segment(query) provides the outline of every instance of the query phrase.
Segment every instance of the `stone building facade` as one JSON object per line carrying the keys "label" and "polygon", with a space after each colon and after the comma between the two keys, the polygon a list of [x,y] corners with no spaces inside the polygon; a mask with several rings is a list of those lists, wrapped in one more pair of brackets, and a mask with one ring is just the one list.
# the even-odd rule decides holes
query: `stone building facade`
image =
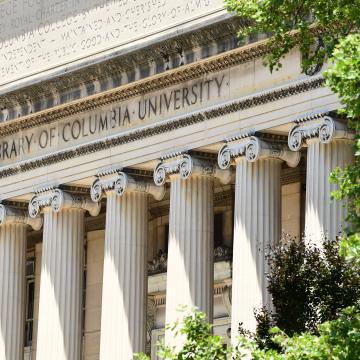
{"label": "stone building facade", "polygon": [[330,200],[332,186],[328,182],[330,170],[352,163],[352,134],[335,112],[341,106],[337,98],[324,84],[322,72],[326,66],[309,74],[302,74],[300,54],[294,49],[283,61],[282,69],[271,74],[261,61],[267,52],[265,35],[259,34],[239,43],[235,31],[248,22],[226,13],[221,0],[191,0],[180,3],[172,0],[48,0],[5,0],[0,3],[0,275],[0,358],[6,360],[34,359],[41,360],[129,360],[134,352],[144,351],[156,360],[157,342],[162,339],[176,346],[178,341],[163,327],[181,316],[177,309],[179,305],[195,306],[205,312],[226,345],[235,343],[239,322],[252,331],[255,326],[253,308],[272,305],[266,290],[266,251],[286,234],[294,241],[305,233],[306,239],[319,243],[324,235],[334,238],[344,226],[345,211],[341,204]]}

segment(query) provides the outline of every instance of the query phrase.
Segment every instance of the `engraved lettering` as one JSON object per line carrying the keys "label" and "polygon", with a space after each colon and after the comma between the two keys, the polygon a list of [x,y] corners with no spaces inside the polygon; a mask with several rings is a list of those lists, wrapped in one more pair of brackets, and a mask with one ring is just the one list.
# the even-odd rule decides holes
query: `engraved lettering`
{"label": "engraved lettering", "polygon": [[41,149],[43,149],[47,147],[49,138],[49,134],[48,134],[47,130],[43,130],[40,132],[39,139],[39,145]]}
{"label": "engraved lettering", "polygon": [[19,133],[5,137],[0,141],[0,157],[3,163],[16,161],[42,155],[67,148],[70,142],[75,146],[85,142],[106,138],[106,136],[118,134],[129,128],[135,128],[147,123],[157,121],[159,116],[168,117],[183,115],[190,111],[196,110],[200,104],[201,97],[206,104],[216,100],[222,95],[224,87],[229,85],[228,75],[220,74],[197,80],[181,86],[175,86],[169,89],[160,90],[156,92],[115,105],[110,105],[99,110],[94,110],[79,117],[67,117],[49,125],[41,125],[36,132],[28,128]]}

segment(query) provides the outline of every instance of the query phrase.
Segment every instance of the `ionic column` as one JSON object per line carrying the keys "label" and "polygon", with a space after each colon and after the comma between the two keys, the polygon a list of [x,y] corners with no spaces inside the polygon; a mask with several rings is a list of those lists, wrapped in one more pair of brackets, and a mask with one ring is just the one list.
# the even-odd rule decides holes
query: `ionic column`
{"label": "ionic column", "polygon": [[89,197],[75,196],[58,189],[49,189],[37,193],[32,199],[29,205],[29,213],[31,217],[35,217],[42,211],[44,215],[44,222],[42,256],[37,344],[36,360],[79,360],[81,355],[82,333],[83,253],[84,237],[84,216],[86,210],[93,216],[98,215],[100,208],[98,204],[94,204]]}
{"label": "ionic column", "polygon": [[334,240],[341,231],[345,224],[346,214],[346,209],[343,202],[338,201],[331,199],[331,192],[336,189],[336,185],[330,184],[329,179],[330,173],[337,167],[343,168],[353,162],[353,134],[349,131],[344,123],[327,116],[321,116],[311,120],[301,120],[296,122],[289,134],[288,143],[291,150],[297,151],[304,145],[308,146],[307,157],[306,198],[305,215],[305,238],[307,242],[320,246],[325,236],[329,240]]}
{"label": "ionic column", "polygon": [[233,258],[231,336],[232,342],[235,346],[240,322],[244,328],[251,331],[255,331],[256,323],[253,312],[255,308],[263,306],[271,306],[271,299],[267,291],[267,284],[265,274],[267,270],[267,265],[265,255],[269,246],[280,240],[281,232],[281,191],[280,174],[282,161],[286,161],[289,166],[296,166],[300,158],[299,153],[292,153],[283,146],[273,145],[249,134],[243,134],[228,140],[219,153],[218,160],[220,168],[226,169],[232,164],[236,165]]}
{"label": "ionic column", "polygon": [[150,181],[136,181],[124,172],[104,173],[95,181],[91,189],[91,196],[94,201],[99,201],[105,191],[107,199],[105,239],[105,251],[103,281],[101,325],[100,360],[133,360],[133,354],[145,351],[146,337],[147,271],[148,201],[148,194],[153,195],[155,199],[162,200],[164,193],[164,188],[158,188]]}
{"label": "ionic column", "polygon": [[35,219],[31,218],[23,211],[0,204],[0,359],[7,360],[23,360],[24,354],[24,336],[25,314],[25,271],[26,249],[26,232],[28,224],[36,230],[40,230],[43,220],[39,217]]}
{"label": "ionic column", "polygon": [[[213,194],[214,176],[225,176],[224,182],[230,179],[230,173],[222,174],[212,163],[202,161],[186,154],[164,157],[154,171],[154,180],[156,185],[162,186],[168,178],[171,184],[170,197],[169,239],[168,250],[166,305],[166,323],[171,324],[182,316],[178,311],[179,305],[195,307],[206,313],[209,322],[212,322],[213,314],[213,209]],[[169,345],[178,346],[183,340],[179,338],[175,338],[171,332],[167,331],[164,339]]]}

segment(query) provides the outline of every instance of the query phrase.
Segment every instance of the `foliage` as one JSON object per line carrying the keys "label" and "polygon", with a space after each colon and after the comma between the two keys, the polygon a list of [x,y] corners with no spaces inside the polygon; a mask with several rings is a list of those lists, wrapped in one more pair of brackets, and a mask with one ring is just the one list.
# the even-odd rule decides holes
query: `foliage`
{"label": "foliage", "polygon": [[[184,315],[181,322],[177,322],[169,326],[168,329],[172,331],[175,337],[184,337],[184,343],[181,348],[177,350],[169,347],[164,344],[160,344],[160,350],[158,355],[161,359],[170,360],[183,360],[187,359],[200,360],[227,360],[227,351],[223,347],[221,337],[212,334],[212,326],[207,323],[205,314],[196,310],[190,311],[183,309]],[[142,354],[138,354],[137,359],[144,360],[148,358]]]}
{"label": "foliage", "polygon": [[272,331],[274,341],[281,349],[280,351],[269,349],[260,349],[255,342],[242,339],[236,353],[235,358],[240,358],[240,354],[244,354],[244,348],[250,349],[254,360],[328,360],[332,359],[345,360],[355,360],[359,358],[360,340],[360,313],[358,308],[351,307],[343,310],[339,318],[319,325],[318,336],[306,332],[290,337],[288,336],[278,328],[274,328]]}
{"label": "foliage", "polygon": [[[207,324],[205,314],[197,311],[188,312],[181,323],[174,324],[171,328],[176,329],[175,336],[187,335],[184,345],[178,352],[162,345],[158,356],[163,359],[171,360],[224,360],[230,358],[236,360],[247,358],[250,350],[253,360],[328,360],[332,359],[345,360],[358,360],[360,345],[360,315],[359,308],[351,307],[342,311],[338,319],[320,324],[317,337],[307,332],[292,337],[288,336],[278,328],[272,329],[273,340],[278,346],[280,350],[258,348],[257,343],[241,337],[238,348],[225,350],[222,346],[220,337],[211,334],[211,325]],[[139,360],[150,360],[145,354],[138,354],[134,357]]]}
{"label": "foliage", "polygon": [[271,70],[281,67],[281,60],[293,47],[298,46],[303,58],[303,70],[307,70],[315,64],[323,63],[326,57],[331,57],[334,49],[340,40],[360,27],[360,0],[266,0],[225,0],[227,10],[253,21],[252,26],[242,28],[239,33],[240,37],[248,36],[254,33],[263,33],[273,35],[269,41],[270,53],[266,56],[265,61]]}
{"label": "foliage", "polygon": [[322,246],[322,251],[314,245],[305,245],[304,241],[296,241],[292,238],[287,240],[270,251],[267,259],[270,271],[267,275],[268,281],[268,290],[272,297],[276,312],[271,312],[264,308],[255,311],[255,317],[257,321],[257,330],[255,334],[249,334],[240,326],[239,330],[240,334],[254,339],[260,348],[277,348],[268,331],[273,327],[278,327],[289,336],[305,331],[315,335],[318,331],[317,325],[322,322],[336,319],[343,309],[360,301],[360,265],[354,260],[346,260],[339,253],[339,240],[331,241],[324,239]]}
{"label": "foliage", "polygon": [[[260,32],[273,35],[269,41],[269,53],[265,60],[271,71],[280,67],[282,58],[298,45],[303,61],[302,65],[305,72],[328,58],[331,66],[324,74],[327,85],[338,95],[344,107],[341,113],[348,117],[350,126],[354,129],[356,136],[354,147],[356,158],[355,164],[344,169],[338,169],[331,175],[331,181],[339,186],[332,196],[339,200],[346,200],[348,208],[348,219],[352,226],[341,240],[340,253],[347,261],[351,261],[356,267],[360,265],[360,123],[360,0],[226,0],[228,10],[253,21],[252,25],[240,31],[241,37]],[[355,306],[342,310],[339,318],[324,323],[315,328],[316,321],[323,321],[325,316],[332,315],[335,303],[331,304],[315,322],[310,314],[309,322],[299,320],[309,331],[290,336],[277,328],[273,330],[276,334],[269,335],[266,342],[273,341],[280,349],[260,348],[256,342],[241,338],[241,346],[251,350],[253,359],[318,359],[358,359],[360,346],[360,321],[359,308]],[[304,304],[299,307],[313,315],[311,302],[318,297],[313,295],[319,281],[311,276],[305,281],[296,282],[295,289],[291,289],[290,269],[284,268],[284,275],[284,287],[274,288],[275,292],[284,289],[303,292]],[[331,284],[324,282],[326,277],[320,276],[319,283],[323,284],[325,294]],[[292,307],[284,301],[280,301],[276,306],[286,310]],[[269,324],[269,316],[263,315],[259,318],[264,320],[265,324]],[[281,324],[289,333],[289,324]],[[333,273],[334,279],[336,285],[336,273]],[[311,334],[310,331],[315,331],[319,334]]]}
{"label": "foliage", "polygon": [[360,265],[360,159],[360,56],[360,34],[352,34],[341,41],[334,52],[333,65],[325,74],[327,84],[334,92],[338,93],[344,106],[344,110],[342,112],[348,116],[350,125],[355,131],[355,164],[344,169],[336,169],[331,176],[331,181],[338,185],[338,190],[332,194],[338,200],[347,200],[348,214],[348,219],[352,226],[342,241],[341,246],[341,253],[348,259],[356,259]]}
{"label": "foliage", "polygon": [[360,34],[352,34],[341,40],[336,48],[334,49],[332,61],[333,63],[331,67],[324,73],[327,80],[327,85],[331,88],[333,92],[338,94],[345,107],[344,111],[349,119],[352,119],[352,127],[359,127],[360,111]]}

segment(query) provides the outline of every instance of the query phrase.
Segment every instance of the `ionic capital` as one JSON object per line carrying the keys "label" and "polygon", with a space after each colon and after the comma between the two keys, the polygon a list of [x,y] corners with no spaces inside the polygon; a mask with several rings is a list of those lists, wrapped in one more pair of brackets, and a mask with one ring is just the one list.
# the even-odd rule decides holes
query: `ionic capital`
{"label": "ionic capital", "polygon": [[287,147],[281,144],[273,144],[247,133],[245,133],[226,140],[226,144],[221,148],[218,154],[218,164],[221,169],[227,169],[239,159],[244,158],[250,162],[254,162],[260,159],[273,158],[286,162],[289,167],[296,167],[300,160],[300,153],[291,152]]}
{"label": "ionic capital", "polygon": [[35,230],[40,230],[42,226],[43,222],[42,217],[38,216],[34,218],[30,217],[25,211],[11,207],[0,204],[0,225],[17,224],[22,224],[31,226]]}
{"label": "ionic capital", "polygon": [[346,139],[350,140],[354,138],[354,134],[348,129],[345,123],[336,120],[329,116],[322,115],[314,118],[307,118],[296,121],[289,133],[288,140],[288,146],[293,151],[298,151],[304,144],[306,142],[312,139],[318,139],[322,143],[328,143],[335,139]]}
{"label": "ionic capital", "polygon": [[218,178],[222,183],[226,184],[231,181],[232,175],[230,171],[226,172],[221,171],[213,162],[197,158],[188,154],[176,153],[162,158],[160,163],[156,167],[154,171],[154,181],[157,186],[161,186],[170,178],[175,175],[179,176],[184,179],[188,179],[191,175],[206,176],[212,176]]}
{"label": "ionic capital", "polygon": [[98,179],[95,180],[91,188],[91,199],[95,202],[99,202],[103,196],[107,191],[114,191],[117,195],[122,196],[126,192],[142,192],[147,193],[153,196],[156,200],[160,200],[164,197],[165,191],[165,187],[158,187],[154,185],[152,181],[148,180],[136,180],[129,175],[123,172],[118,171],[114,171],[107,174],[99,175]]}
{"label": "ionic capital", "polygon": [[74,208],[81,209],[88,212],[93,216],[97,216],[100,211],[100,204],[96,204],[91,201],[90,197],[86,196],[80,196],[71,194],[59,189],[55,188],[48,188],[37,191],[31,200],[29,204],[29,213],[30,217],[35,218],[41,211],[45,211],[49,209],[57,213],[66,208]]}

